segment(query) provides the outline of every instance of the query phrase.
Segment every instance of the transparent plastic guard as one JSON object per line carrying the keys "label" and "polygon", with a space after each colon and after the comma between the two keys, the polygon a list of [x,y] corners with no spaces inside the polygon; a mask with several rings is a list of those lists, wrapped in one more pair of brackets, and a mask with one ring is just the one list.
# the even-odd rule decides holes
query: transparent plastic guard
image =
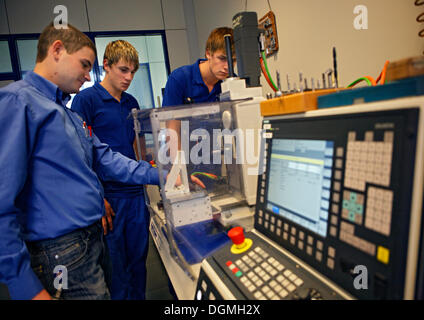
{"label": "transparent plastic guard", "polygon": [[240,151],[237,142],[239,138],[234,118],[231,102],[220,102],[176,107],[172,107],[148,110],[133,110],[133,114],[136,136],[144,136],[144,143],[137,142],[137,147],[143,149],[143,159],[151,163],[159,169],[160,183],[161,206],[156,204],[155,208],[163,208],[165,215],[167,234],[171,252],[178,258],[184,260],[190,264],[199,262],[213,251],[227,242],[228,238],[224,229],[214,218],[218,213],[213,205],[213,200],[230,195],[240,201],[244,201],[241,168]]}

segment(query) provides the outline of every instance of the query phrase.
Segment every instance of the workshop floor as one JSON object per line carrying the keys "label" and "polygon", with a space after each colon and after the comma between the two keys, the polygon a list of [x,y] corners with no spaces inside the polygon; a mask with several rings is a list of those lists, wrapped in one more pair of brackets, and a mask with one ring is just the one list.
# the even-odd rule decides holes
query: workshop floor
{"label": "workshop floor", "polygon": [[[153,241],[150,236],[149,243],[149,249],[148,256],[146,264],[147,268],[146,300],[173,300],[174,298],[171,292],[174,289],[170,289],[168,283],[168,278],[166,272],[156,248]],[[7,288],[4,284],[0,283],[0,300],[10,300]]]}
{"label": "workshop floor", "polygon": [[146,264],[147,270],[146,299],[149,300],[174,300],[172,293],[171,295],[172,288],[169,288],[168,281],[168,277],[152,238],[150,235],[149,244],[149,249],[148,256]]}

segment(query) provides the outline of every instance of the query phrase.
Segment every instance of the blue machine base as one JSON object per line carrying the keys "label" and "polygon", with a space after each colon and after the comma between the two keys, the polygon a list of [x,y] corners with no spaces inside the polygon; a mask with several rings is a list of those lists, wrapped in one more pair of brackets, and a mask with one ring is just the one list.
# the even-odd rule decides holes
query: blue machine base
{"label": "blue machine base", "polygon": [[373,102],[411,96],[415,96],[424,95],[424,76],[421,76],[415,77],[392,82],[384,85],[380,85],[369,87],[363,87],[350,90],[347,90],[336,93],[318,97],[318,109],[323,108],[352,105],[352,104]]}
{"label": "blue machine base", "polygon": [[185,259],[189,264],[193,264],[201,262],[205,258],[209,256],[214,252],[222,247],[230,241],[230,239],[227,235],[226,230],[219,223],[211,220],[201,222],[176,228],[173,233],[174,234],[174,238],[181,252]]}

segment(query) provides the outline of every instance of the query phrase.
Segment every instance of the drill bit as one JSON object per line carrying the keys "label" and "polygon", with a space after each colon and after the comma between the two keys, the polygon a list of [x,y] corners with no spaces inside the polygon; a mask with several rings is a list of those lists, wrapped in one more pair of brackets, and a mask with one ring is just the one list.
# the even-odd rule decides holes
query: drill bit
{"label": "drill bit", "polygon": [[338,80],[337,62],[336,51],[336,47],[333,47],[333,65],[334,73],[335,83],[335,87],[337,88],[339,87]]}

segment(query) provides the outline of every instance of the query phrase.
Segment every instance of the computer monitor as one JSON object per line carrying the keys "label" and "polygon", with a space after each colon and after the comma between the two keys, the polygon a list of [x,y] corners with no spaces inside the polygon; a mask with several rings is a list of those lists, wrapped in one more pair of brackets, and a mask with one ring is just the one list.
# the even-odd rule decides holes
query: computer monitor
{"label": "computer monitor", "polygon": [[272,144],[267,194],[267,208],[269,211],[282,216],[294,222],[307,229],[325,237],[327,233],[327,228],[329,211],[334,142],[323,140],[281,139],[273,139]]}

